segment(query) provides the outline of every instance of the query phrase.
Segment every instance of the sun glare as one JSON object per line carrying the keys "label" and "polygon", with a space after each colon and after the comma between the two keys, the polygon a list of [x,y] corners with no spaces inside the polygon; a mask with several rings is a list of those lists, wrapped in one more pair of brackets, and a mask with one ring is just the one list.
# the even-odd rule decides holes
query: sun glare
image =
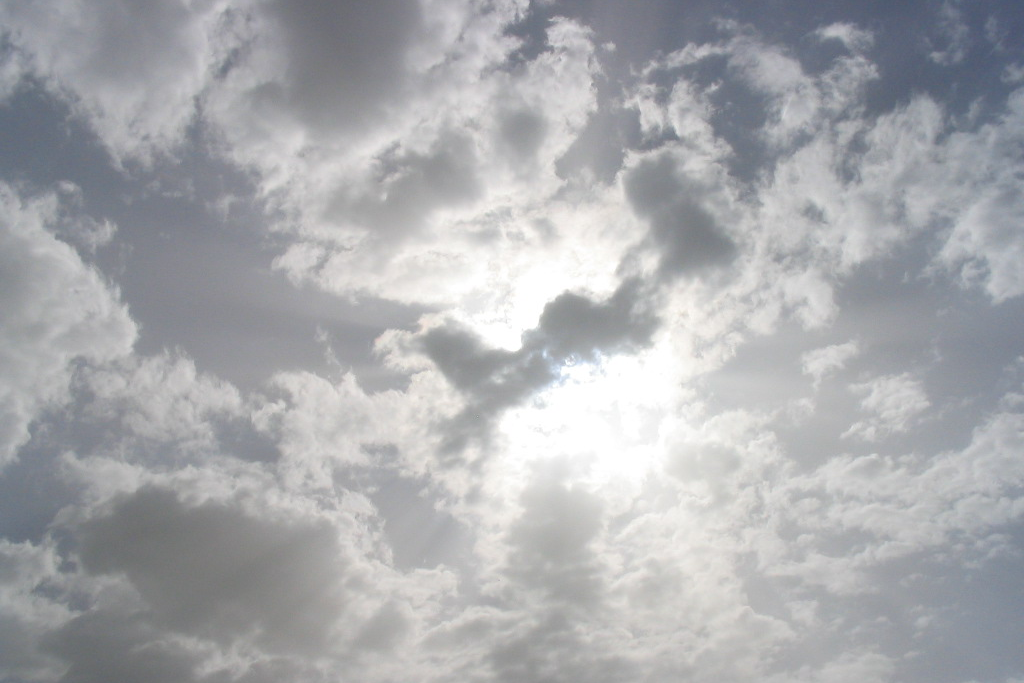
{"label": "sun glare", "polygon": [[559,457],[568,462],[576,476],[599,485],[616,479],[637,482],[660,464],[661,425],[672,401],[673,388],[657,365],[644,356],[603,358],[592,362],[568,362],[562,367],[559,381],[540,394],[528,405],[511,411],[502,422],[502,431],[508,441],[508,447],[524,464]]}

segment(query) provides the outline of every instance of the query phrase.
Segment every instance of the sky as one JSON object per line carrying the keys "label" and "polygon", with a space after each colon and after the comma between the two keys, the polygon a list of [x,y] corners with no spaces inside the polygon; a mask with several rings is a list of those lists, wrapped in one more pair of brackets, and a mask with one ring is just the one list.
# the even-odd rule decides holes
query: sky
{"label": "sky", "polygon": [[8,0],[0,5],[0,680],[4,683],[450,683],[720,683],[1024,683],[1024,104],[1024,6],[1014,1],[568,0]]}

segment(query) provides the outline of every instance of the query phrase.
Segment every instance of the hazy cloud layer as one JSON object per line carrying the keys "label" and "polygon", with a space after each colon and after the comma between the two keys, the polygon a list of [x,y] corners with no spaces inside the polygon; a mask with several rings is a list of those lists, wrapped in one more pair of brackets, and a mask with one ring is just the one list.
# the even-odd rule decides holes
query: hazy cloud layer
{"label": "hazy cloud layer", "polygon": [[358,681],[688,681],[1016,683],[1023,679],[1024,340],[1024,88],[1023,10],[1009,2],[779,4],[593,0],[390,0],[376,3],[251,0],[63,2],[13,2],[0,7],[0,682],[11,683]]}

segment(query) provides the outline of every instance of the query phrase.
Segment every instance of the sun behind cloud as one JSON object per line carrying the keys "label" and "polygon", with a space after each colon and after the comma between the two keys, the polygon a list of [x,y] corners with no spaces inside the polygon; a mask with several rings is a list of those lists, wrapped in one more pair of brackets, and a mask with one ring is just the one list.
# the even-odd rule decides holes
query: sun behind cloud
{"label": "sun behind cloud", "polygon": [[1024,679],[1021,529],[1024,516],[1024,160],[1024,8],[1008,0],[808,3],[677,0],[149,0],[10,0],[0,5],[0,681],[7,683],[517,682],[1018,683]]}

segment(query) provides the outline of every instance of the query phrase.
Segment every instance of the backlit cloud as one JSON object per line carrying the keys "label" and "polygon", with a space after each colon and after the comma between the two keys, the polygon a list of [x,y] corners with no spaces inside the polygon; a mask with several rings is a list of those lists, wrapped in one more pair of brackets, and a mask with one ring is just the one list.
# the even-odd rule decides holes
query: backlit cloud
{"label": "backlit cloud", "polygon": [[1020,594],[1024,427],[1024,179],[1021,9],[1009,2],[821,5],[593,0],[389,0],[377,3],[252,0],[55,1],[45,8],[17,0],[0,9],[0,681],[11,683],[433,681],[728,681],[1012,683],[1024,677]]}

